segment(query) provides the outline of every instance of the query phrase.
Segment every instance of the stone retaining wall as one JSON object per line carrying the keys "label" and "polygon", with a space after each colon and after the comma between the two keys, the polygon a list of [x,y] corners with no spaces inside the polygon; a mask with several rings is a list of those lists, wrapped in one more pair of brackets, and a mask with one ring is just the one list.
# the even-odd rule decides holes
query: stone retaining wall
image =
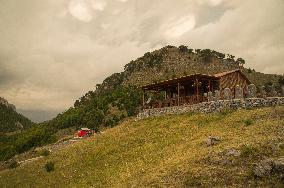
{"label": "stone retaining wall", "polygon": [[225,100],[221,100],[206,102],[201,103],[192,105],[188,105],[169,107],[162,108],[146,109],[145,109],[137,115],[137,119],[142,119],[155,116],[159,116],[167,114],[179,114],[191,112],[198,112],[205,113],[218,112],[223,110],[224,109],[249,109],[257,107],[266,107],[271,106],[284,105],[284,97],[269,97],[265,98],[255,98],[237,99]]}

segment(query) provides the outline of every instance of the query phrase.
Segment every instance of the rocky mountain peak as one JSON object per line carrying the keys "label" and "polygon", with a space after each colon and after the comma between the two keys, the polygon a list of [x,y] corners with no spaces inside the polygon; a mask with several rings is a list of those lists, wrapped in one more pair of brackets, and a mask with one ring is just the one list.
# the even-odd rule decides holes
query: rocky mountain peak
{"label": "rocky mountain peak", "polygon": [[5,107],[10,108],[14,110],[15,112],[16,110],[16,109],[15,105],[9,103],[5,98],[1,97],[0,98],[0,105],[7,106]]}

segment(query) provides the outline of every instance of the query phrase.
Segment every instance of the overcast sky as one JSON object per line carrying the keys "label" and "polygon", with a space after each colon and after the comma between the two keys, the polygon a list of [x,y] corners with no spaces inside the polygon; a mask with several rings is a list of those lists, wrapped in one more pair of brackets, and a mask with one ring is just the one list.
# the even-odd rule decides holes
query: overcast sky
{"label": "overcast sky", "polygon": [[185,44],[192,48],[208,48],[242,57],[246,60],[246,67],[252,67],[261,72],[284,74],[284,0],[145,0],[0,0],[0,95],[16,106],[18,110],[34,120],[42,120],[50,118],[72,106],[74,101],[90,90],[94,90],[96,84],[102,82],[104,78],[113,73],[122,71],[125,64],[132,60],[142,56],[145,52],[153,50],[169,44],[174,45]]}

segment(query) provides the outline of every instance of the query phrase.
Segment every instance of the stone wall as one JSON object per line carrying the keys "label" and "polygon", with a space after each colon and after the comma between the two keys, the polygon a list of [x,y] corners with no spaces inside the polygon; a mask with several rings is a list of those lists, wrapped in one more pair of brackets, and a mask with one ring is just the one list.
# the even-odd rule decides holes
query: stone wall
{"label": "stone wall", "polygon": [[179,114],[191,112],[197,112],[206,113],[217,112],[221,111],[225,109],[249,109],[257,107],[265,107],[281,105],[284,106],[284,97],[268,97],[266,98],[254,98],[238,99],[222,100],[210,101],[192,105],[188,105],[169,107],[161,108],[145,109],[137,115],[137,119],[142,119],[155,116],[159,116],[167,114]]}

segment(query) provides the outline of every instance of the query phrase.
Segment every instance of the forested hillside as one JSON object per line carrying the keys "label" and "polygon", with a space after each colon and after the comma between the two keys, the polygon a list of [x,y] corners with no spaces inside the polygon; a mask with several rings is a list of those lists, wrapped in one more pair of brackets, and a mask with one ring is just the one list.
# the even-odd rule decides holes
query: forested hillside
{"label": "forested hillside", "polygon": [[79,100],[75,101],[74,107],[72,107],[52,120],[41,124],[46,125],[53,127],[57,129],[67,128],[73,126],[79,128],[83,126],[91,128],[97,131],[103,128],[115,126],[121,120],[129,116],[137,114],[139,105],[141,104],[142,99],[142,95],[140,90],[134,87],[123,87],[119,85],[114,85],[113,89],[107,90],[98,90],[89,92]]}
{"label": "forested hillside", "polygon": [[20,114],[15,111],[15,107],[13,105],[9,104],[1,98],[2,99],[0,103],[0,132],[11,132],[13,131],[25,129],[31,127],[33,123],[32,122],[32,121]]}

